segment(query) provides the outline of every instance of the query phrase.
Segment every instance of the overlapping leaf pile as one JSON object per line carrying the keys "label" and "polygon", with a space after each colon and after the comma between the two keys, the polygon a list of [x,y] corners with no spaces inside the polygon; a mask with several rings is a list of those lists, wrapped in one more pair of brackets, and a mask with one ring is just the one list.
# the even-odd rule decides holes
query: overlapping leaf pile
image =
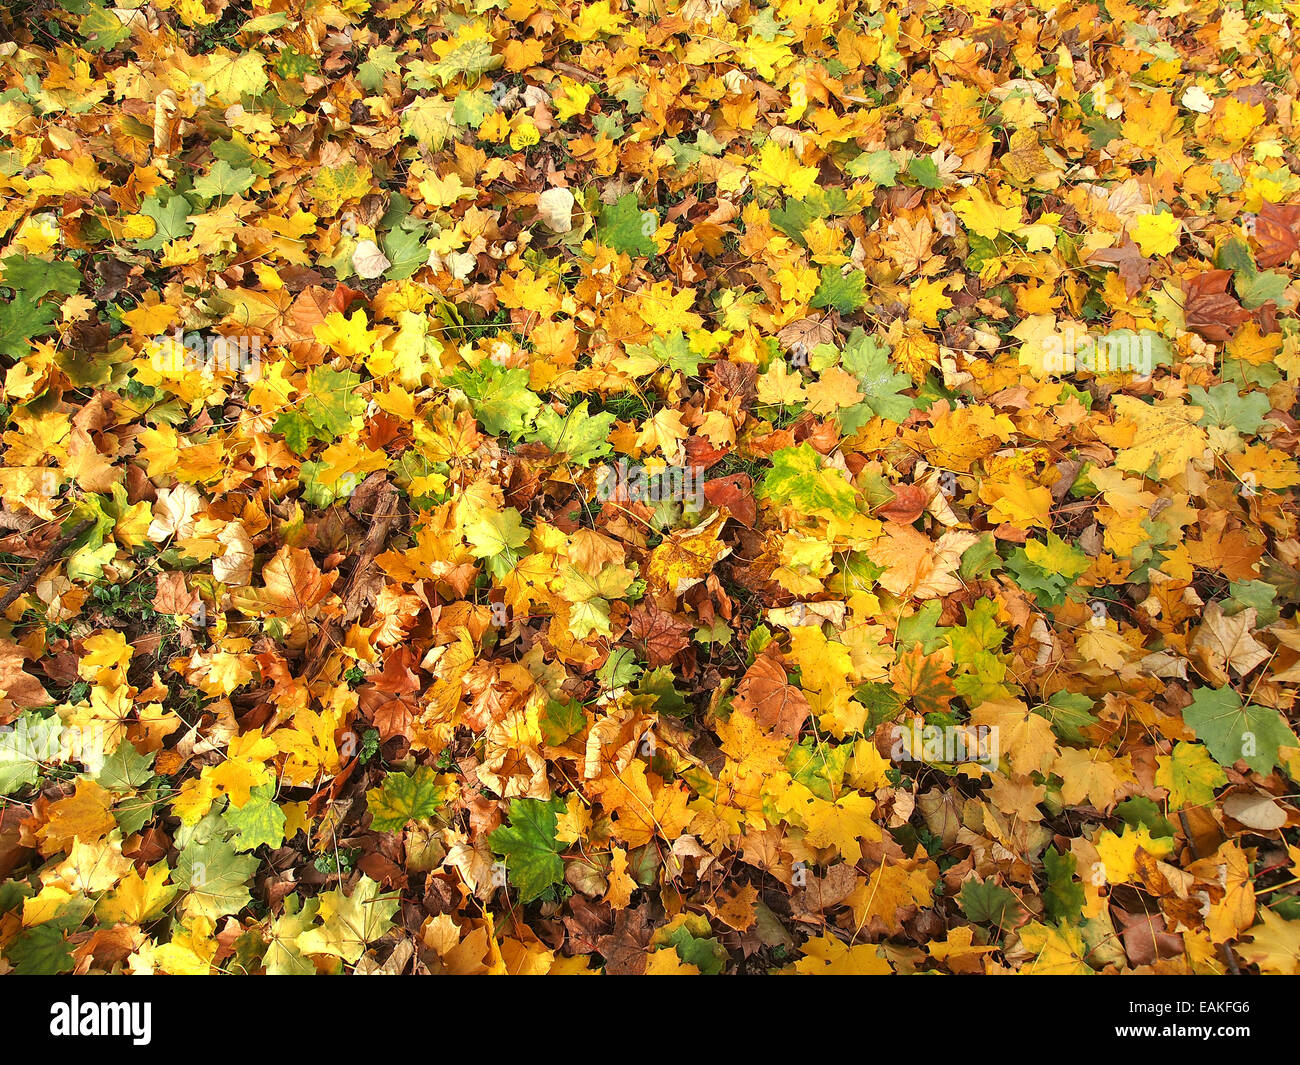
{"label": "overlapping leaf pile", "polygon": [[1300,182],[1294,4],[1238,3],[615,0],[253,0],[37,0],[11,6],[0,56],[0,340],[4,412],[0,565],[14,591],[0,630],[0,970],[157,972],[1295,972],[1300,958],[1297,827],[1300,546],[1296,525]]}

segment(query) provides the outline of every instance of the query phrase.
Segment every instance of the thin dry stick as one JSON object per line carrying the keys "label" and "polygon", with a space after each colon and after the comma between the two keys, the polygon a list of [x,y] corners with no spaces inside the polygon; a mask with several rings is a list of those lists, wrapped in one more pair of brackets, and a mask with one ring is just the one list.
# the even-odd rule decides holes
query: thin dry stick
{"label": "thin dry stick", "polygon": [[93,519],[85,519],[70,532],[59,537],[47,550],[0,599],[0,615],[5,611],[36,582],[39,577],[60,555],[69,545],[94,524]]}

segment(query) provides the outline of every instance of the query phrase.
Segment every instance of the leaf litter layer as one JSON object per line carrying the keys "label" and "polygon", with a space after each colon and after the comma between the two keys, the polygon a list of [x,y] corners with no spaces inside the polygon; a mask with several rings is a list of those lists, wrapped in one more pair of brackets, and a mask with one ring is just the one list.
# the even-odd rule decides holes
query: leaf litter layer
{"label": "leaf litter layer", "polygon": [[4,425],[0,492],[0,972],[450,973],[1295,973],[1300,962],[1296,483],[1300,211],[1295,4],[906,2],[262,0],[36,1],[9,6],[0,53],[0,360]]}

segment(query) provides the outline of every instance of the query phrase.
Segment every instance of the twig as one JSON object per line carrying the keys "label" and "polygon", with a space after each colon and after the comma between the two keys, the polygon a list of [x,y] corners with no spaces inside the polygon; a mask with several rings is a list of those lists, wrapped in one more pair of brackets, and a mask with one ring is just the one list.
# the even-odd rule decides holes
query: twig
{"label": "twig", "polygon": [[94,519],[85,519],[70,532],[59,537],[47,550],[0,599],[0,614],[2,614],[37,581],[38,577],[58,558],[64,549],[72,543],[84,532],[94,524]]}

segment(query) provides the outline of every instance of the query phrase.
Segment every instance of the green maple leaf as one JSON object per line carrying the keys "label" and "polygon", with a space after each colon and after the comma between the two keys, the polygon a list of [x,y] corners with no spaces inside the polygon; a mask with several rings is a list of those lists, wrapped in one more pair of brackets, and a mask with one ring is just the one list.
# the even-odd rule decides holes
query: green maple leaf
{"label": "green maple leaf", "polygon": [[1262,626],[1270,625],[1278,620],[1281,604],[1274,602],[1278,597],[1278,589],[1262,581],[1233,581],[1229,587],[1231,607],[1225,607],[1225,614],[1234,615],[1244,609],[1254,608],[1257,612],[1258,623]]}
{"label": "green maple leaf", "polygon": [[696,938],[685,925],[677,927],[670,935],[663,937],[664,943],[673,947],[683,963],[695,965],[704,975],[718,975],[722,973],[728,959],[727,953],[720,941],[715,938]]}
{"label": "green maple leaf", "polygon": [[114,752],[105,759],[96,777],[96,781],[107,790],[119,792],[131,791],[144,786],[152,777],[152,768],[156,755],[153,753],[141,755],[131,742],[122,742]]}
{"label": "green maple leaf", "polygon": [[806,787],[820,798],[833,803],[841,793],[843,777],[852,753],[851,745],[846,743],[830,749],[810,737],[791,747],[785,759],[785,765],[794,780]]}
{"label": "green maple leaf", "polygon": [[586,639],[593,631],[609,638],[613,636],[610,626],[610,601],[626,598],[636,582],[634,571],[616,563],[606,563],[596,575],[566,564],[562,571],[564,581],[562,594],[571,604],[569,623],[570,633],[577,639]]}
{"label": "green maple leaf", "polygon": [[62,723],[58,716],[45,718],[31,711],[25,711],[10,725],[0,730],[0,795],[11,795],[25,786],[37,783],[43,762],[53,761],[59,751]]}
{"label": "green maple leaf", "polygon": [[802,199],[787,199],[781,207],[775,208],[769,213],[772,224],[792,238],[806,245],[803,233],[814,220],[855,213],[867,205],[856,196],[851,199],[843,188],[834,186],[829,188],[814,188]]}
{"label": "green maple leaf", "polygon": [[797,446],[778,450],[772,455],[772,466],[758,491],[761,496],[781,504],[788,503],[805,512],[830,517],[848,518],[857,512],[856,493],[851,483],[837,470],[822,468],[820,456],[808,443],[802,443]]}
{"label": "green maple leaf", "polygon": [[938,167],[933,158],[926,156],[916,156],[908,164],[908,174],[922,187],[929,189],[937,189],[942,187],[942,181],[939,175]]}
{"label": "green maple leaf", "polygon": [[945,635],[958,663],[970,662],[979,652],[1000,649],[1006,633],[996,622],[997,605],[992,600],[980,600],[966,610],[967,616],[965,625],[953,626]]}
{"label": "green maple leaf", "polygon": [[0,263],[4,270],[2,284],[25,296],[31,301],[36,302],[51,291],[57,291],[65,295],[75,293],[81,285],[82,277],[75,264],[64,261],[48,261],[33,255],[20,254],[7,257]]}
{"label": "green maple leaf", "polygon": [[367,805],[372,815],[371,830],[381,832],[401,831],[409,821],[426,819],[435,815],[445,800],[445,788],[438,783],[434,771],[421,765],[411,774],[400,772],[388,773],[379,786],[366,792]]}
{"label": "green maple leaf", "polygon": [[29,353],[29,340],[45,335],[53,326],[58,306],[52,300],[38,305],[30,300],[25,293],[19,292],[14,298],[6,303],[0,303],[0,354],[21,358]]}
{"label": "green maple leaf", "polygon": [[99,7],[90,7],[82,17],[77,31],[85,37],[85,47],[95,51],[103,51],[113,49],[130,35],[130,29],[110,11]]}
{"label": "green maple leaf", "polygon": [[1251,435],[1256,433],[1264,423],[1264,417],[1271,408],[1271,403],[1266,393],[1250,392],[1244,396],[1239,395],[1237,385],[1230,383],[1221,383],[1208,389],[1198,386],[1189,386],[1188,398],[1193,405],[1204,409],[1204,413],[1198,423],[1202,426],[1234,427],[1243,434]]}
{"label": "green maple leaf", "polygon": [[605,689],[615,689],[632,685],[643,672],[643,667],[636,662],[636,652],[629,648],[621,647],[614,650],[595,674]]}
{"label": "green maple leaf", "polygon": [[261,845],[277,847],[284,842],[286,819],[283,809],[274,801],[275,788],[273,784],[265,784],[251,790],[248,801],[240,808],[231,808],[226,815],[227,823],[238,830],[230,842],[236,851],[247,852]]}
{"label": "green maple leaf", "polygon": [[[636,83],[634,79],[625,76],[615,95],[618,100],[626,105],[628,114],[635,115],[643,113],[643,101],[649,90]],[[613,84],[620,84],[616,80]]]}
{"label": "green maple leaf", "polygon": [[919,607],[915,614],[899,619],[897,630],[897,644],[903,647],[911,647],[917,643],[921,643],[924,654],[931,654],[944,643],[948,635],[948,628],[937,625],[942,609],[942,604],[937,600],[931,600]]}
{"label": "green maple leaf", "polygon": [[791,198],[786,200],[781,206],[773,208],[769,213],[770,220],[775,227],[788,236],[805,244],[803,233],[812,222],[824,216],[807,202],[803,200]]}
{"label": "green maple leaf", "polygon": [[990,879],[981,881],[973,878],[965,881],[958,900],[963,912],[970,921],[979,924],[990,924],[1003,927],[1013,925],[1021,909],[1013,893]]}
{"label": "green maple leaf", "polygon": [[1220,269],[1227,269],[1236,273],[1238,282],[1252,278],[1258,271],[1249,247],[1244,241],[1238,238],[1234,238],[1221,245],[1215,255],[1215,266]]}
{"label": "green maple leaf", "polygon": [[1061,690],[1054,693],[1045,704],[1034,708],[1033,712],[1047,719],[1056,735],[1067,742],[1086,745],[1090,742],[1084,730],[1098,722],[1092,711],[1094,700],[1088,695]]}
{"label": "green maple leaf", "polygon": [[465,537],[475,557],[487,560],[489,572],[498,578],[503,577],[517,564],[521,556],[518,550],[528,541],[530,534],[528,529],[523,526],[520,512],[511,507],[503,511],[481,511],[465,524]]}
{"label": "green maple leaf", "polygon": [[270,941],[263,958],[263,965],[268,975],[313,975],[316,971],[313,962],[298,948],[297,939],[311,928],[318,914],[319,902],[315,897],[304,902],[296,895],[291,894],[285,898],[285,912],[271,924]]}
{"label": "green maple leaf", "polygon": [[1162,813],[1162,807],[1150,799],[1143,796],[1134,796],[1116,806],[1113,813],[1124,822],[1134,828],[1146,828],[1152,836],[1174,837],[1176,833],[1173,826]]}
{"label": "green maple leaf", "polygon": [[1073,922],[1079,920],[1085,900],[1083,885],[1074,879],[1077,860],[1071,853],[1060,854],[1054,847],[1049,847],[1043,854],[1044,868],[1048,877],[1048,887],[1042,894],[1046,915],[1052,920],[1058,922]]}
{"label": "green maple leaf", "polygon": [[679,329],[674,329],[665,337],[656,336],[646,345],[627,345],[628,355],[635,356],[648,355],[670,369],[677,370],[688,376],[694,376],[698,374],[700,362],[704,361],[702,356],[691,349],[689,338]]}
{"label": "green maple leaf", "polygon": [[152,237],[135,241],[135,246],[141,250],[154,251],[161,250],[167,242],[187,237],[194,227],[187,220],[192,209],[188,200],[182,195],[170,193],[165,200],[151,196],[143,202],[140,213],[154,220],[157,228]]}
{"label": "green maple leaf", "polygon": [[654,700],[654,708],[656,712],[670,714],[677,717],[687,717],[693,712],[693,708],[674,684],[674,674],[671,667],[665,666],[645,672],[638,678],[635,691],[636,696],[648,696]]}
{"label": "green maple leaf", "polygon": [[327,467],[327,463],[313,460],[303,462],[299,471],[299,481],[302,491],[302,498],[316,507],[327,508],[340,498],[346,498],[356,486],[355,475],[343,475],[330,486],[321,480],[322,473]]}
{"label": "green maple leaf", "polygon": [[544,740],[552,746],[558,746],[584,726],[586,718],[582,704],[576,701],[557,701],[552,699],[548,701],[545,709],[540,716],[539,723]]}
{"label": "green maple leaf", "polygon": [[218,159],[207,174],[196,179],[193,184],[193,190],[199,195],[211,198],[237,195],[246,191],[255,183],[256,178],[251,169],[234,169],[225,159]]}
{"label": "green maple leaf", "polygon": [[491,435],[504,433],[514,436],[522,434],[531,424],[542,402],[529,388],[530,372],[525,367],[504,368],[486,360],[472,371],[463,369],[452,375],[450,383],[464,391],[470,400],[476,418]]}
{"label": "green maple leaf", "polygon": [[461,91],[455,100],[452,116],[456,123],[478,129],[486,118],[497,110],[496,102],[488,92],[480,89]]}
{"label": "green maple leaf", "polygon": [[1091,561],[1083,551],[1065,541],[1055,534],[1049,531],[1045,541],[1029,540],[1024,547],[1026,558],[1042,571],[1057,574],[1071,580],[1087,570]]}
{"label": "green maple leaf", "polygon": [[991,532],[984,532],[977,543],[973,545],[963,553],[959,573],[962,578],[967,581],[990,575],[995,569],[1001,568],[1003,561],[999,555],[995,538]]}
{"label": "green maple leaf", "polygon": [[615,204],[603,206],[597,218],[596,231],[597,239],[606,246],[633,256],[653,257],[658,250],[652,235],[658,228],[658,217],[653,211],[641,210],[634,193],[625,193]]}
{"label": "green maple leaf", "polygon": [[323,366],[314,368],[309,375],[307,393],[301,405],[302,412],[317,429],[316,437],[327,441],[343,435],[351,429],[351,418],[365,410],[365,399],[355,392],[360,383],[360,375],[351,369],[339,370]]}
{"label": "green maple leaf", "polygon": [[14,966],[14,973],[21,976],[32,975],[54,975],[71,971],[74,965],[71,948],[58,922],[48,922],[29,929],[7,946],[5,952],[6,957]]}
{"label": "green maple leaf", "polygon": [[522,903],[534,901],[551,887],[563,881],[564,865],[559,855],[564,846],[556,840],[557,815],[566,808],[563,800],[513,799],[509,808],[509,825],[497,828],[488,838],[493,851],[504,858],[510,883],[517,889]]}
{"label": "green maple leaf", "polygon": [[895,184],[899,168],[891,153],[887,148],[869,152],[864,152],[849,163],[845,171],[850,177],[865,178],[880,186],[891,187]]}
{"label": "green maple leaf", "polygon": [[191,829],[187,844],[181,849],[171,880],[188,891],[187,905],[199,913],[213,919],[236,913],[251,900],[246,886],[257,870],[258,860],[250,855],[240,856],[230,840],[235,831],[215,808]]}
{"label": "green maple leaf", "polygon": [[159,781],[151,778],[151,782],[131,793],[127,800],[117,805],[114,810],[114,816],[124,836],[128,836],[141,830],[155,815],[155,808],[162,798]]}
{"label": "green maple leaf", "polygon": [[854,271],[845,276],[838,267],[824,266],[821,271],[820,282],[811,304],[815,308],[834,309],[843,314],[849,314],[861,307],[866,302],[865,285],[865,273],[861,271]]}
{"label": "green maple leaf", "polygon": [[1239,760],[1243,761],[1255,772],[1267,775],[1278,762],[1278,746],[1296,747],[1300,743],[1277,710],[1243,703],[1238,693],[1229,688],[1213,689],[1201,687],[1194,691],[1192,704],[1183,710],[1183,718],[1209,750],[1214,759],[1224,766],[1230,766]]}
{"label": "green maple leaf", "polygon": [[287,411],[278,415],[272,427],[273,431],[282,435],[290,448],[298,455],[305,455],[317,430],[309,418],[297,411]]}
{"label": "green maple leaf", "polygon": [[570,463],[583,466],[600,457],[610,454],[612,449],[606,438],[617,417],[608,413],[589,414],[588,401],[584,401],[564,415],[560,415],[549,405],[541,408],[536,418],[535,428],[530,438],[545,445],[554,453],[565,455]]}
{"label": "green maple leaf", "polygon": [[398,52],[386,45],[368,48],[366,61],[359,66],[357,74],[358,80],[362,87],[373,92],[382,86],[385,74],[400,72],[400,56]]}
{"label": "green maple leaf", "polygon": [[390,262],[390,267],[383,272],[386,279],[399,280],[408,278],[429,261],[429,253],[419,232],[399,226],[389,230],[382,240],[383,252]]}
{"label": "green maple leaf", "polygon": [[363,874],[350,896],[335,888],[318,896],[321,925],[301,933],[295,938],[295,945],[302,953],[337,957],[350,964],[355,964],[361,957],[367,945],[384,935],[400,904],[396,894],[379,895],[379,884]]}
{"label": "green maple leaf", "polygon": [[294,82],[300,82],[305,75],[319,72],[320,67],[319,60],[314,56],[297,52],[292,46],[288,46],[276,54],[272,62],[272,67],[279,76],[287,81]]}
{"label": "green maple leaf", "polygon": [[1158,767],[1154,778],[1156,785],[1168,789],[1171,809],[1178,809],[1188,805],[1208,805],[1214,801],[1215,790],[1229,782],[1223,769],[1211,759],[1209,751],[1201,744],[1181,742],[1176,743],[1170,757],[1158,759]]}
{"label": "green maple leaf", "polygon": [[[839,418],[845,433],[855,432],[873,415],[898,423],[904,421],[913,409],[914,401],[901,392],[913,383],[908,375],[896,372],[889,360],[890,348],[858,328],[852,333],[839,361],[842,367],[857,379],[863,401],[840,412]],[[812,353],[814,366],[835,354],[833,345],[818,345]]]}
{"label": "green maple leaf", "polygon": [[1006,567],[1015,577],[1016,583],[1021,590],[1032,595],[1044,606],[1057,606],[1064,602],[1066,589],[1070,583],[1069,578],[1057,570],[1043,568],[1031,559],[1026,548],[1014,548],[1006,560]]}
{"label": "green maple leaf", "polygon": [[569,621],[569,632],[576,640],[585,640],[594,632],[603,637],[612,638],[613,634],[610,625],[610,603],[603,599],[590,599],[573,604],[570,610]]}
{"label": "green maple leaf", "polygon": [[704,646],[710,646],[714,644],[725,645],[731,642],[734,636],[732,630],[722,618],[715,617],[712,625],[708,627],[700,626],[693,635],[694,640]]}
{"label": "green maple leaf", "polygon": [[252,152],[250,142],[240,134],[232,133],[231,139],[216,141],[211,146],[214,157],[226,160],[233,167],[250,169],[265,176],[273,172],[270,166]]}
{"label": "green maple leaf", "polygon": [[1282,302],[1289,282],[1288,277],[1276,271],[1260,271],[1244,281],[1239,274],[1234,282],[1244,308],[1254,309],[1271,300],[1276,303]]}

